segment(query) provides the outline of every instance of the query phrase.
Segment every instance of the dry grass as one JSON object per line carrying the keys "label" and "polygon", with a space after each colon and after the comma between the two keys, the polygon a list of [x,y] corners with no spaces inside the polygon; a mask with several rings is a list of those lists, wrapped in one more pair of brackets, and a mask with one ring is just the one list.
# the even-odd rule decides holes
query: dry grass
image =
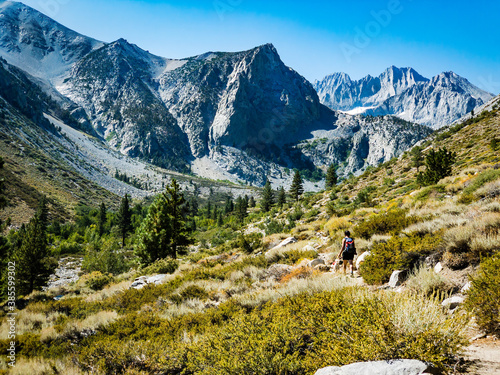
{"label": "dry grass", "polygon": [[500,235],[485,235],[475,236],[472,240],[470,245],[471,251],[475,254],[482,255],[490,253],[500,250]]}
{"label": "dry grass", "polygon": [[300,251],[304,250],[305,251],[310,250],[309,247],[313,246],[314,243],[312,241],[308,241],[302,240],[304,241],[299,241],[295,243],[293,243],[287,246],[276,249],[272,249],[266,252],[265,256],[268,261],[272,261],[278,259],[284,254],[287,252],[299,250]]}
{"label": "dry grass", "polygon": [[[35,312],[27,309],[19,310],[16,322],[16,334],[21,335],[25,333],[33,333],[38,332],[54,325],[57,318],[64,314],[56,312],[52,312],[47,314],[39,312]],[[7,322],[3,321],[0,327],[0,339],[5,340],[8,338],[8,332],[9,328]]]}
{"label": "dry grass", "polygon": [[123,281],[118,283],[108,285],[103,289],[99,291],[89,294],[85,299],[86,302],[95,302],[102,301],[116,294],[128,289],[132,283],[132,281]]}
{"label": "dry grass", "polygon": [[166,300],[166,307],[158,314],[161,318],[165,319],[169,319],[188,314],[201,312],[210,305],[196,298],[184,300],[181,304],[173,304]]}
{"label": "dry grass", "polygon": [[485,212],[491,212],[500,213],[500,202],[496,201],[492,201],[485,204],[484,209]]}
{"label": "dry grass", "polygon": [[429,298],[425,296],[406,293],[395,295],[393,292],[385,295],[387,305],[391,312],[391,319],[397,330],[410,336],[414,335],[416,336],[422,332],[430,330],[442,333],[446,337],[450,337],[450,342],[458,335],[462,336],[465,331],[467,318],[465,314],[461,315],[456,315],[453,319],[449,319],[448,315],[443,313],[440,298]]}
{"label": "dry grass", "polygon": [[40,339],[41,341],[52,340],[61,337],[67,336],[75,332],[94,331],[111,323],[118,319],[119,317],[116,311],[101,311],[82,320],[72,320],[68,322],[60,332],[52,326],[42,330]]}
{"label": "dry grass", "polygon": [[422,266],[414,270],[406,282],[407,288],[418,293],[420,293],[425,296],[428,296],[436,292],[448,292],[452,287],[442,275],[437,273],[433,269],[423,266]]}
{"label": "dry grass", "polygon": [[288,274],[281,278],[279,282],[283,284],[288,282],[292,280],[293,279],[301,279],[310,277],[313,273],[314,271],[308,267],[297,267]]}
{"label": "dry grass", "polygon": [[76,375],[83,375],[84,373],[68,358],[53,360],[42,358],[32,358],[28,359],[24,358],[18,358],[15,366],[9,371],[9,375],[46,375],[53,374]]}

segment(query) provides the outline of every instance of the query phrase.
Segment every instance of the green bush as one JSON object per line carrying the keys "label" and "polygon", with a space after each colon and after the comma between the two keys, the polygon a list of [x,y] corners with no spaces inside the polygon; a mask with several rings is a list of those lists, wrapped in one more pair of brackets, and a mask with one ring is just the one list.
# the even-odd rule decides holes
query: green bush
{"label": "green bush", "polygon": [[365,260],[360,267],[360,273],[364,280],[369,284],[382,284],[388,281],[393,271],[398,270],[408,270],[413,269],[423,256],[427,255],[434,251],[439,246],[441,239],[437,234],[428,234],[423,237],[415,236],[393,236],[386,242],[379,243],[375,244],[371,250],[371,254]]}
{"label": "green bush", "polygon": [[296,250],[292,250],[288,251],[278,254],[274,261],[275,262],[283,263],[292,265],[303,259],[316,259],[318,256],[318,252],[315,250],[309,250],[305,251],[298,249]]}
{"label": "green bush", "polygon": [[268,219],[261,228],[265,230],[266,235],[269,235],[277,233],[282,233],[284,230],[284,225],[280,222],[277,220],[272,219]]}
{"label": "green bush", "polygon": [[198,299],[203,300],[207,298],[208,298],[208,294],[206,290],[203,288],[199,286],[195,285],[190,285],[184,289],[179,295],[184,299]]}
{"label": "green bush", "polygon": [[53,253],[58,255],[73,254],[78,254],[83,252],[83,246],[77,243],[74,243],[66,241],[61,241],[61,242],[53,251]]}
{"label": "green bush", "polygon": [[367,186],[359,191],[356,198],[355,202],[358,204],[363,203],[369,206],[373,205],[372,204],[371,193],[377,189],[373,186]]}
{"label": "green bush", "polygon": [[401,209],[393,209],[386,213],[382,214],[378,214],[370,217],[364,221],[358,224],[354,228],[355,235],[363,238],[368,239],[375,234],[397,233],[401,230],[416,220],[406,217],[406,211]]}
{"label": "green bush", "polygon": [[163,259],[159,259],[150,265],[142,269],[140,273],[144,275],[157,274],[171,274],[175,272],[179,266],[179,264],[177,260],[170,258],[165,258]]}
{"label": "green bush", "polygon": [[470,289],[467,293],[466,307],[475,314],[478,324],[485,332],[493,334],[500,335],[500,253],[496,253],[493,257],[487,259],[482,262],[476,274],[469,277],[472,285]]}
{"label": "green bush", "polygon": [[247,235],[240,235],[237,240],[238,246],[245,252],[249,254],[262,247],[262,237],[263,237],[261,233],[260,233],[255,232]]}
{"label": "green bush", "polygon": [[[405,312],[420,322],[416,326],[406,325],[399,320],[401,307],[390,297],[374,294],[361,297],[356,289],[345,289],[313,295],[304,295],[294,298],[286,298],[245,315],[240,315],[226,324],[211,327],[199,340],[187,349],[187,373],[206,374],[312,374],[319,368],[324,367],[326,357],[329,365],[341,366],[349,363],[376,360],[404,358],[413,358],[431,362],[443,370],[452,361],[453,355],[466,343],[459,333],[461,325],[443,315],[438,304],[407,296],[397,298],[404,301],[405,307],[411,306],[411,312]],[[438,315],[434,317],[424,317],[429,310]],[[441,316],[442,322],[431,321]]]}
{"label": "green bush", "polygon": [[427,187],[423,189],[415,195],[415,199],[421,201],[426,201],[431,195],[439,193],[445,193],[446,191],[446,186],[444,185],[435,185],[433,186]]}
{"label": "green bush", "polygon": [[102,245],[102,249],[98,247],[97,249],[90,247],[87,250],[82,263],[82,269],[87,272],[91,272],[98,271],[102,273],[111,273],[115,275],[128,271],[130,269],[130,265],[126,258],[125,253],[121,250],[116,242],[112,240],[107,240]]}
{"label": "green bush", "polygon": [[85,282],[86,286],[95,291],[100,290],[105,286],[111,282],[112,278],[112,274],[103,274],[99,271],[95,271],[88,275],[86,275],[86,280]]}

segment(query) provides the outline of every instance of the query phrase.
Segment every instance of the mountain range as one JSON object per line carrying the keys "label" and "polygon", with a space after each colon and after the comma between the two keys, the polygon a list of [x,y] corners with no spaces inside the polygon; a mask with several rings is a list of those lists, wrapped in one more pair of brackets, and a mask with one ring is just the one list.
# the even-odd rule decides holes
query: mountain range
{"label": "mountain range", "polygon": [[435,129],[448,125],[492,99],[493,95],[480,89],[472,84],[466,79],[452,72],[444,72],[430,79],[424,77],[411,68],[398,68],[392,65],[377,77],[367,76],[359,80],[352,80],[346,73],[335,73],[313,83],[322,103],[332,109],[344,111],[351,114],[360,114],[376,116],[381,115],[395,115],[405,120],[425,125]]}
{"label": "mountain range", "polygon": [[[168,59],[154,55],[122,39],[109,43],[98,41],[71,30],[33,9],[18,2],[5,1],[0,4],[0,54],[5,60],[4,65],[20,68],[29,83],[43,91],[59,109],[52,116],[99,139],[102,144],[127,156],[138,158],[162,167],[206,177],[260,185],[268,178],[274,183],[288,186],[292,176],[288,169],[297,168],[310,174],[332,163],[339,165],[338,174],[359,173],[368,167],[392,159],[432,132],[426,118],[453,119],[483,103],[479,97],[475,103],[470,97],[480,92],[471,85],[464,88],[465,80],[451,73],[430,82],[411,69],[403,70],[391,68],[379,78],[366,78],[363,82],[351,81],[347,75],[338,74],[315,85],[284,64],[273,45],[266,44],[247,51],[231,53],[211,52],[184,59]],[[371,106],[369,116],[351,115],[345,112],[360,106]],[[408,118],[395,108],[407,108],[411,102],[413,115]],[[448,117],[436,113],[447,105]],[[341,102],[340,107],[332,109],[333,103]],[[308,187],[316,190],[319,186],[312,183]],[[415,103],[415,96],[423,99]],[[436,102],[436,97],[447,98]]]}

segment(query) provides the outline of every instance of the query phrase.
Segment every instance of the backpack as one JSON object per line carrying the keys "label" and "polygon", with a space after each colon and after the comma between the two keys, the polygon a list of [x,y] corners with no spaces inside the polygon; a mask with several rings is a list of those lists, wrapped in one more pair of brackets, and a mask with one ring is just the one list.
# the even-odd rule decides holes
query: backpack
{"label": "backpack", "polygon": [[354,244],[354,240],[351,238],[346,238],[345,243],[345,248],[343,252],[343,254],[355,255],[356,254],[356,250]]}

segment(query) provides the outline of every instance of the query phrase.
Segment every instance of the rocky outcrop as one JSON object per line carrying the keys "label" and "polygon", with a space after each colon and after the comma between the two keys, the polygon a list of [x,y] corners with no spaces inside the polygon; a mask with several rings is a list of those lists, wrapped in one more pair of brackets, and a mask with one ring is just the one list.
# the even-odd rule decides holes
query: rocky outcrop
{"label": "rocky outcrop", "polygon": [[356,260],[356,269],[360,270],[359,269],[361,265],[371,253],[370,251],[366,251],[361,254],[361,256],[360,254]]}
{"label": "rocky outcrop", "polygon": [[449,309],[449,310],[453,310],[454,309],[463,303],[464,303],[465,299],[465,297],[461,295],[455,295],[446,299],[442,302],[442,306]]}
{"label": "rocky outcrop", "polygon": [[58,262],[58,266],[53,274],[49,276],[49,281],[45,290],[56,288],[64,287],[79,280],[83,258],[64,257],[66,258],[61,258]]}
{"label": "rocky outcrop", "polygon": [[130,286],[129,289],[141,289],[148,285],[158,285],[164,282],[164,281],[167,276],[166,274],[157,274],[159,275],[149,276],[143,276],[136,278]]}
{"label": "rocky outcrop", "polygon": [[392,66],[377,77],[368,76],[354,82],[344,73],[338,73],[326,77],[321,81],[314,82],[322,103],[333,109],[346,111],[352,114],[362,114],[376,116],[391,114],[399,117],[405,120],[425,125],[435,129],[450,124],[475,108],[482,105],[491,99],[493,95],[484,91],[473,85],[467,80],[452,72],[444,72],[434,77],[430,80],[420,75],[411,68],[397,68]]}

